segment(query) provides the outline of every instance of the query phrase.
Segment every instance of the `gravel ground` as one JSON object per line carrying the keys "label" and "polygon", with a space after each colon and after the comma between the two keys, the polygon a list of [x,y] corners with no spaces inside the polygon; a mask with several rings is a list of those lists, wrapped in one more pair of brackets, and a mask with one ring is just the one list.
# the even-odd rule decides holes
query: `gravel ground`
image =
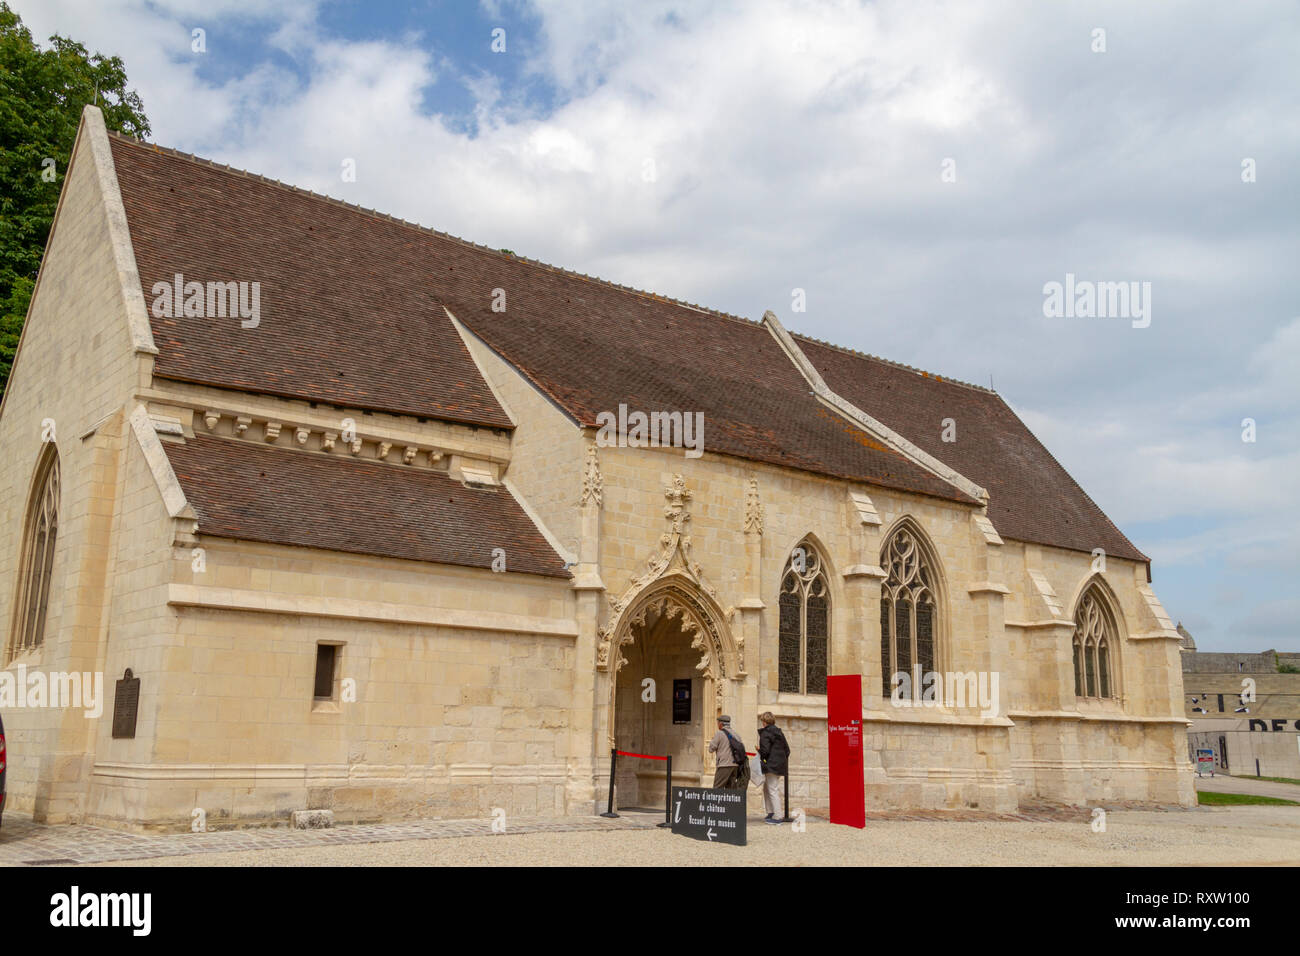
{"label": "gravel ground", "polygon": [[1300,865],[1300,807],[1232,807],[1169,812],[1114,810],[1108,815],[1106,833],[1094,833],[1088,823],[1028,822],[873,821],[860,831],[810,819],[805,832],[765,825],[755,817],[748,822],[749,846],[708,845],[660,830],[622,830],[490,835],[380,843],[198,854],[102,864],[113,866],[520,866],[571,865],[595,866],[804,865],[1157,865]]}

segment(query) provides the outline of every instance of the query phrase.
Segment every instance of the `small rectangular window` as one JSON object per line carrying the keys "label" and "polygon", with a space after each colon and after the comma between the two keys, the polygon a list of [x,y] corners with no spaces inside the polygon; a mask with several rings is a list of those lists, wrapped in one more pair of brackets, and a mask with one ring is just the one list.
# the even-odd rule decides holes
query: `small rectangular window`
{"label": "small rectangular window", "polygon": [[331,700],[334,695],[334,683],[338,646],[333,644],[318,644],[317,649],[314,694],[316,700]]}

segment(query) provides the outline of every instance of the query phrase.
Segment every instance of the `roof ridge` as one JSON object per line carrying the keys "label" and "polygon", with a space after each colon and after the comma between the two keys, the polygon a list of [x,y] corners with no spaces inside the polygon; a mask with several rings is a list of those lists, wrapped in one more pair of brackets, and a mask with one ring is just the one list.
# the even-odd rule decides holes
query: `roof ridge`
{"label": "roof ridge", "polygon": [[935,373],[848,347],[825,341],[803,333],[791,332],[794,337],[830,348],[840,352],[875,361],[945,383],[961,386],[989,394],[999,395],[994,389]]}
{"label": "roof ridge", "polygon": [[651,291],[636,288],[596,276],[592,276],[536,259],[484,245],[408,220],[311,190],[169,147],[163,146],[110,130],[109,136],[138,145],[150,150],[221,170],[272,186],[278,187],[376,218],[412,228],[420,232],[505,259],[519,262],[571,278],[592,282],[621,292],[753,326],[762,326],[758,321]]}

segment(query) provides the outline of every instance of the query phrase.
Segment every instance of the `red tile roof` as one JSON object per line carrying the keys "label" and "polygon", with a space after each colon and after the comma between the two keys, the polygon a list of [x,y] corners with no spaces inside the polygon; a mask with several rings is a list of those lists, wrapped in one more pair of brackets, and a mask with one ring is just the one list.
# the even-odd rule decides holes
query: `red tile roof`
{"label": "red tile roof", "polygon": [[[263,317],[258,329],[240,329],[238,320],[154,319],[157,376],[436,417],[501,424],[507,422],[440,308],[446,306],[584,426],[625,402],[631,410],[704,413],[704,450],[973,504],[969,496],[830,413],[814,399],[800,375],[761,325],[581,277],[275,183],[114,135],[114,157],[145,292],[177,271],[198,280],[261,280]],[[496,289],[505,290],[505,312],[491,311]]]}
{"label": "red tile roof", "polygon": [[444,264],[428,256],[423,235],[400,223],[348,210],[292,188],[216,167],[114,135],[110,141],[147,307],[154,304],[153,285],[182,273],[185,281],[260,282],[260,325],[242,329],[239,318],[161,318],[149,315],[157,348],[156,377],[361,408],[506,428],[512,425],[482,378],[436,295]]}
{"label": "red tile roof", "polygon": [[267,446],[249,441],[197,436],[183,443],[164,442],[166,453],[186,495],[198,516],[200,535],[490,569],[495,547],[505,549],[507,571],[568,578],[564,563],[506,488],[470,489],[438,472]]}
{"label": "red tile roof", "polygon": [[[1003,537],[1083,551],[1103,548],[1108,555],[1144,562],[1148,559],[1126,538],[996,393],[800,336],[794,338],[832,390],[989,492],[988,516]],[[944,418],[954,420],[956,441],[943,442]]]}
{"label": "red tile roof", "polygon": [[[618,410],[703,412],[705,451],[972,504],[973,499],[822,406],[766,329],[757,323],[571,273],[177,153],[113,136],[114,156],[147,301],[152,283],[181,271],[188,279],[261,280],[264,316],[258,330],[239,329],[238,320],[151,319],[160,353],[155,368],[160,377],[479,424],[508,424],[442,310],[444,306],[578,423],[595,426],[597,414]],[[1114,556],[1145,560],[996,394],[800,337],[800,344],[833,390],[990,492],[989,515],[1004,537],[1085,551],[1101,547]],[[958,442],[940,441],[941,420],[957,420]],[[505,290],[506,312],[493,312],[494,290]]]}
{"label": "red tile roof", "polygon": [[616,412],[621,402],[631,410],[703,413],[705,451],[969,503],[974,499],[899,454],[820,404],[798,371],[765,328],[757,323],[711,313],[508,261],[485,264],[481,283],[506,284],[514,296],[509,314],[493,313],[475,293],[449,288],[443,291],[452,313],[584,425],[594,425],[600,412]]}

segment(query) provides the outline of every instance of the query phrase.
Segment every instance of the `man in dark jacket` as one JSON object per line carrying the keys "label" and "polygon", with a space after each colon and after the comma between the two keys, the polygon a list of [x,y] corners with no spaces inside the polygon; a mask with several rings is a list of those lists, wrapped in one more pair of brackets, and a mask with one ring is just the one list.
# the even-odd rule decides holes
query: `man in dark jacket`
{"label": "man in dark jacket", "polygon": [[759,716],[762,725],[759,731],[758,753],[764,775],[763,796],[767,813],[764,823],[778,825],[784,822],[784,813],[780,798],[781,781],[787,772],[790,749],[784,734],[775,724],[775,716],[769,711]]}

